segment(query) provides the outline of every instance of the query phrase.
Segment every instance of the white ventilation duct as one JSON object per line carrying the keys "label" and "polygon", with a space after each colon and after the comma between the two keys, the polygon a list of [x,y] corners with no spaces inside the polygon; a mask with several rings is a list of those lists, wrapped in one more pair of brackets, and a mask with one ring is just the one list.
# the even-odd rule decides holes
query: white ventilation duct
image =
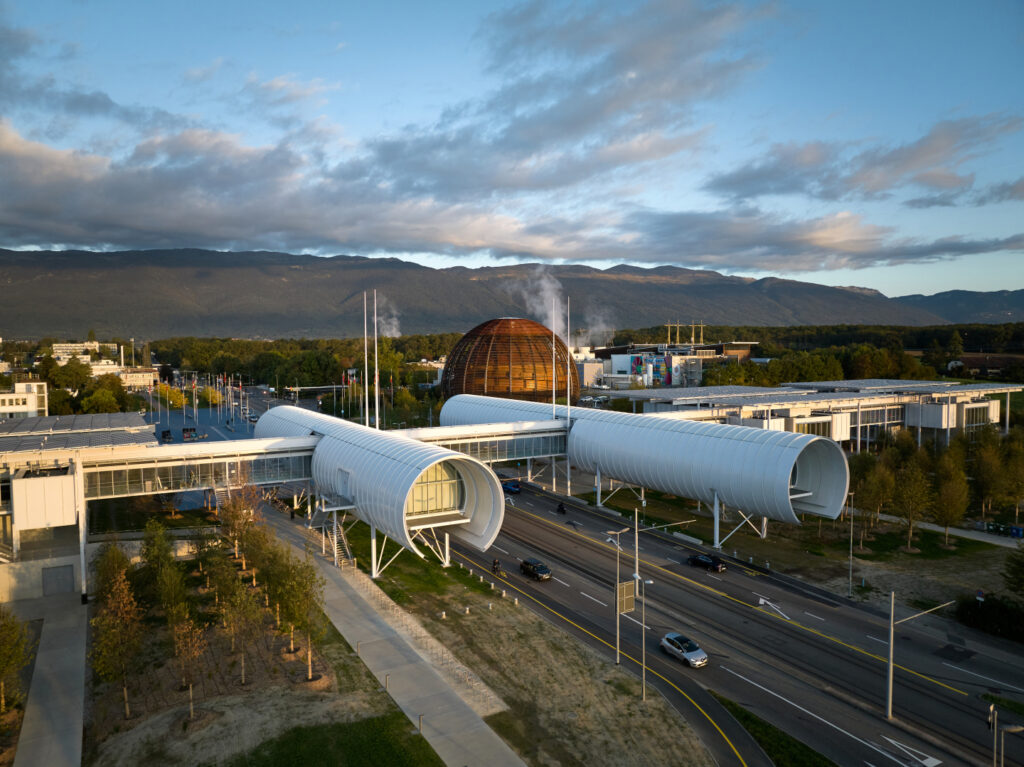
{"label": "white ventilation duct", "polygon": [[355,515],[422,557],[412,539],[415,529],[438,526],[457,539],[485,551],[500,532],[504,511],[504,496],[498,479],[486,465],[468,456],[443,448],[291,406],[271,408],[261,416],[255,428],[256,437],[320,436],[312,457],[312,472],[315,483],[322,492],[345,498],[355,503]]}
{"label": "white ventilation duct", "polygon": [[[747,513],[798,525],[798,514],[807,513],[833,519],[842,511],[850,479],[846,459],[837,443],[823,437],[720,424],[653,418],[648,416],[573,407],[568,449],[571,462],[584,470],[688,498],[713,503],[716,493],[720,500]],[[551,405],[471,395],[459,395],[446,401],[441,414],[442,426],[538,419],[551,416]],[[566,419],[566,407],[558,406],[555,416]]]}

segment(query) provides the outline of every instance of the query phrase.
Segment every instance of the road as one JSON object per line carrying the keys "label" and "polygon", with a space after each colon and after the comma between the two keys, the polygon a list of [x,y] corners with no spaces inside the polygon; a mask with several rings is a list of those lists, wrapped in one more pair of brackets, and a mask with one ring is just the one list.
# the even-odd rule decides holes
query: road
{"label": "road", "polygon": [[[1000,694],[1024,692],[1024,673],[996,648],[986,653],[934,628],[909,622],[896,629],[893,723],[884,717],[888,619],[839,599],[796,588],[769,574],[733,562],[724,573],[709,573],[685,565],[687,555],[697,550],[684,543],[641,532],[640,575],[654,582],[646,588],[646,617],[642,631],[639,611],[621,618],[622,664],[639,669],[641,633],[647,654],[647,678],[676,705],[722,764],[763,764],[749,740],[734,735],[730,717],[707,690],[726,696],[840,764],[887,765],[991,764],[992,736],[986,725],[987,705],[979,696],[986,691]],[[624,525],[579,508],[558,516],[553,500],[524,490],[507,509],[504,529],[487,557],[498,557],[509,574],[505,584],[540,614],[614,657],[615,627],[613,597],[616,551],[604,531]],[[691,636],[710,654],[709,665],[692,670],[658,653],[659,639],[669,629]],[[553,567],[554,579],[538,584],[519,575],[517,559],[537,556]],[[632,577],[633,532],[622,534],[622,581]],[[1020,764],[1024,754],[1020,740],[1007,739],[1007,764]],[[489,558],[459,550],[466,563],[487,570]],[[1004,711],[1003,724],[1014,718]]]}

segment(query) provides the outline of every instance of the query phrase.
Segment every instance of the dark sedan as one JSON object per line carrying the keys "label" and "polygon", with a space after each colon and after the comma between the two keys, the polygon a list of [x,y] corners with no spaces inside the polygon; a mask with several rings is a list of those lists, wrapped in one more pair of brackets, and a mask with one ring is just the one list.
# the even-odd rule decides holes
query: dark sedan
{"label": "dark sedan", "polygon": [[720,558],[716,556],[703,554],[695,554],[688,557],[688,565],[696,567],[703,567],[706,571],[721,572],[727,568]]}

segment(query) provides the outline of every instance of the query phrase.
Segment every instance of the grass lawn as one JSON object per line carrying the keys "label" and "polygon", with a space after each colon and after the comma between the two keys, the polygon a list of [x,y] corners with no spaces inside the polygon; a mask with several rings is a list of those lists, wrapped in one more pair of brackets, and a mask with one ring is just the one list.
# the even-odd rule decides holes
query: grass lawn
{"label": "grass lawn", "polygon": [[835,763],[789,735],[728,699],[712,691],[712,694],[754,738],[777,767],[835,767]]}
{"label": "grass lawn", "polygon": [[392,767],[425,767],[444,764],[423,737],[416,732],[404,714],[398,712],[350,723],[339,723],[294,727],[279,737],[265,742],[249,753],[226,762],[227,767],[280,767],[284,765],[301,765],[305,767],[378,767],[383,764]]}

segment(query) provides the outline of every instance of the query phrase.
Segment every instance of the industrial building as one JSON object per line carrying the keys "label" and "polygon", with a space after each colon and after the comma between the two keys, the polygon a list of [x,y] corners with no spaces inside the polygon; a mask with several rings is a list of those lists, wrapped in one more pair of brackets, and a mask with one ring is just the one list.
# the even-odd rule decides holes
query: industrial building
{"label": "industrial building", "polygon": [[751,350],[757,342],[733,341],[708,344],[701,343],[631,344],[596,348],[584,347],[574,350],[574,355],[581,380],[588,386],[600,385],[608,388],[623,389],[639,384],[647,388],[662,387],[694,387],[700,385],[705,364],[709,362],[734,362],[749,359]]}
{"label": "industrial building", "polygon": [[959,432],[969,432],[989,424],[1009,429],[1010,395],[1024,389],[1022,385],[978,384],[960,384],[955,382],[881,379],[789,383],[777,388],[737,386],[725,386],[619,391],[615,396],[630,399],[635,412],[670,418],[746,426],[766,430],[797,432],[831,438],[849,451],[858,452],[869,447],[883,432],[910,428],[921,442],[937,440],[946,444]]}

